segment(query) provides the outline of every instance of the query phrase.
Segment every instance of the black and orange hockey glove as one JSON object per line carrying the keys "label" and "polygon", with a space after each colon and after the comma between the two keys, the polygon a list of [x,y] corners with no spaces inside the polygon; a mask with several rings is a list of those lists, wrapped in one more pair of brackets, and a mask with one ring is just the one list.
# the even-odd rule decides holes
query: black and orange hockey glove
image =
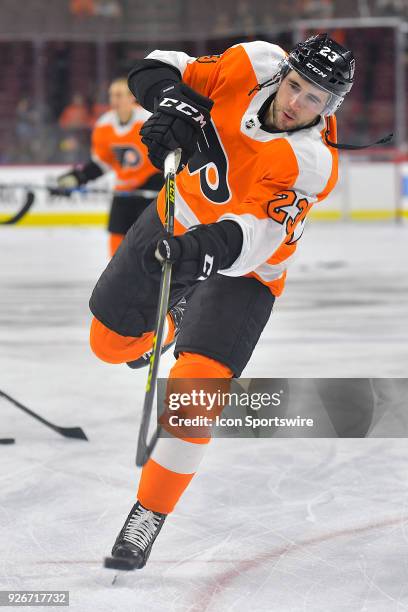
{"label": "black and orange hockey glove", "polygon": [[181,236],[171,236],[164,233],[157,243],[148,247],[145,252],[144,259],[144,268],[148,274],[159,280],[160,278],[162,264],[167,260],[173,264],[172,278],[184,282],[205,280],[220,270],[229,268],[239,255],[242,248],[242,231],[239,225],[233,221],[226,220],[208,225],[197,225]]}

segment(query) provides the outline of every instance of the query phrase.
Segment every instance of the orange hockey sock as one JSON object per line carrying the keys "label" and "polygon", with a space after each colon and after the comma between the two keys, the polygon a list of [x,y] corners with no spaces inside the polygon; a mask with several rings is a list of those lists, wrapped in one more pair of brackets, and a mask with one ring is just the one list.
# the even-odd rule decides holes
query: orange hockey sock
{"label": "orange hockey sock", "polygon": [[[143,506],[154,511],[167,514],[172,511],[197,470],[210,439],[209,437],[179,437],[173,436],[159,439],[151,457],[143,468],[138,491],[138,499]],[[169,383],[170,390],[177,379],[231,379],[234,373],[226,366],[210,358],[195,353],[181,353],[170,374]]]}

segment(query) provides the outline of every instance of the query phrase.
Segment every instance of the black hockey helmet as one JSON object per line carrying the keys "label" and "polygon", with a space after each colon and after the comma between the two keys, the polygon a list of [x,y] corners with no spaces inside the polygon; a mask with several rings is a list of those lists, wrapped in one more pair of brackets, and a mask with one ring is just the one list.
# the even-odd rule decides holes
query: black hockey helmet
{"label": "black hockey helmet", "polygon": [[355,61],[353,54],[348,50],[324,33],[313,36],[295,46],[283,62],[282,69],[282,79],[292,68],[304,78],[325,91],[331,94],[325,109],[322,115],[331,115],[338,109],[346,94],[350,91],[354,81]]}

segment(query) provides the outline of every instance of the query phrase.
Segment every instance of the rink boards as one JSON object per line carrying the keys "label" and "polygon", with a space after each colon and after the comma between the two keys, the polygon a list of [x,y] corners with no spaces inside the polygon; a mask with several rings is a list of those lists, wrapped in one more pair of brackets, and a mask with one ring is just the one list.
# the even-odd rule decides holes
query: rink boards
{"label": "rink boards", "polygon": [[[70,198],[50,197],[44,186],[55,183],[55,177],[68,170],[69,166],[0,166],[0,221],[7,219],[17,211],[24,199],[24,189],[7,188],[8,185],[37,185],[35,204],[29,213],[21,220],[20,225],[41,226],[60,226],[69,225],[102,226],[106,225],[113,184],[113,176],[105,176],[88,185],[89,190],[99,190],[105,193],[75,193]],[[335,189],[325,201],[315,206],[311,214],[311,218],[324,221],[351,220],[389,220],[397,216],[408,218],[408,163],[368,162],[344,158],[340,167],[340,179]]]}

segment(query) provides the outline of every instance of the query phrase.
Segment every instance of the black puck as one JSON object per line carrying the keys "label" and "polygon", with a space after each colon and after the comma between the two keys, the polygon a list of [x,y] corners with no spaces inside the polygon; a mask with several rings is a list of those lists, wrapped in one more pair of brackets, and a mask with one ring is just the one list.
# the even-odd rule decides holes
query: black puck
{"label": "black puck", "polygon": [[0,438],[0,444],[6,445],[10,445],[15,443],[15,439],[13,438]]}

